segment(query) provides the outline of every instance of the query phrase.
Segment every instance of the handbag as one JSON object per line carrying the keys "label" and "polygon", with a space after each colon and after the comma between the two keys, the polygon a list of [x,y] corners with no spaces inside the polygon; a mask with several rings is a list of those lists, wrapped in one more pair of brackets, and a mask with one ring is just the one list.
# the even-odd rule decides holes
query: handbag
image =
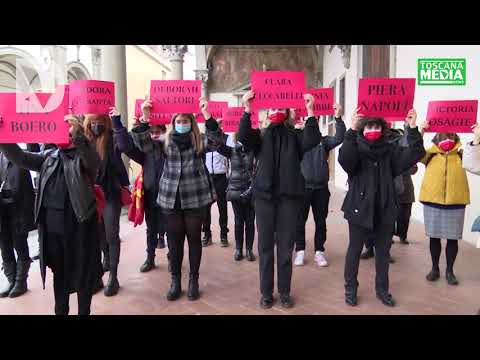
{"label": "handbag", "polygon": [[95,184],[93,187],[96,203],[97,215],[99,223],[103,220],[103,215],[106,204],[105,196],[103,191],[101,187],[100,186]]}
{"label": "handbag", "polygon": [[122,186],[121,189],[120,196],[122,207],[129,206],[131,203],[132,205],[132,195],[128,187],[124,186]]}

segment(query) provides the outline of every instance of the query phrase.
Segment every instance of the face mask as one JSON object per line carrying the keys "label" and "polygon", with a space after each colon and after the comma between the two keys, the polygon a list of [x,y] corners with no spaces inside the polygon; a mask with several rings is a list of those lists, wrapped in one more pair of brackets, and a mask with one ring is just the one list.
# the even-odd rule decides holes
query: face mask
{"label": "face mask", "polygon": [[268,117],[269,120],[273,123],[280,123],[286,120],[286,114],[281,112],[276,112],[278,113],[270,114]]}
{"label": "face mask", "polygon": [[371,130],[364,130],[364,136],[368,141],[372,142],[382,137],[382,130],[380,129],[375,129]]}
{"label": "face mask", "polygon": [[155,141],[160,141],[162,139],[162,135],[160,134],[151,134],[151,139]]}
{"label": "face mask", "polygon": [[455,146],[456,142],[450,139],[448,139],[441,141],[438,145],[440,149],[446,152],[448,152],[452,150]]}
{"label": "face mask", "polygon": [[183,134],[188,133],[191,129],[191,124],[175,124],[175,129],[177,133]]}
{"label": "face mask", "polygon": [[105,130],[105,125],[101,124],[96,124],[91,126],[92,133],[96,136],[100,136]]}

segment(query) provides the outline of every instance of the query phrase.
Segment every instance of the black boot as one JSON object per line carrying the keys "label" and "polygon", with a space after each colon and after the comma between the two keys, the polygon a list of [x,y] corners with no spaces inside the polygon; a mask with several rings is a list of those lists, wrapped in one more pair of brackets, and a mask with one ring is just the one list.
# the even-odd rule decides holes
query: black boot
{"label": "black boot", "polygon": [[212,238],[211,234],[205,234],[203,239],[202,240],[202,246],[204,247],[208,247],[206,246],[212,245]]}
{"label": "black boot", "polygon": [[453,272],[454,271],[447,271],[446,274],[446,279],[449,285],[458,285],[459,283],[456,277]]}
{"label": "black boot", "polygon": [[147,258],[143,265],[141,266],[140,271],[141,272],[143,273],[148,272],[153,269],[155,268],[155,263],[154,259],[155,257],[151,255],[147,255]]}
{"label": "black boot", "polygon": [[198,278],[199,278],[198,274],[190,274],[188,290],[188,299],[191,301],[197,300],[200,296],[199,291],[199,287]]}
{"label": "black boot", "polygon": [[366,248],[365,252],[361,254],[360,258],[363,259],[369,259],[374,257],[375,256],[373,247],[371,248]]}
{"label": "black boot", "polygon": [[248,261],[255,261],[256,259],[255,255],[254,255],[252,250],[250,249],[249,248],[246,252],[246,257]]}
{"label": "black boot", "polygon": [[390,307],[394,307],[396,304],[396,303],[391,294],[387,293],[377,293],[376,296],[383,304]]}
{"label": "black boot", "polygon": [[0,298],[8,297],[11,291],[14,287],[15,286],[16,270],[16,263],[17,262],[13,261],[11,262],[7,262],[3,263],[3,270],[5,275],[7,279],[7,284],[5,284],[5,286],[0,289]]}
{"label": "black boot", "polygon": [[274,299],[272,295],[269,296],[265,296],[263,294],[260,300],[260,307],[264,309],[268,309],[272,307],[274,302]]}
{"label": "black boot", "polygon": [[241,261],[243,259],[243,255],[242,250],[236,249],[234,255],[234,260],[237,261]]}
{"label": "black boot", "polygon": [[432,268],[432,270],[427,274],[426,278],[427,280],[432,282],[438,280],[440,276],[440,273],[438,268]]}
{"label": "black boot", "polygon": [[181,276],[180,274],[178,275],[172,275],[171,280],[171,285],[166,297],[167,297],[167,300],[172,301],[176,300],[180,297],[182,292],[181,285]]}
{"label": "black boot", "polygon": [[117,276],[117,269],[111,269],[110,272],[108,281],[106,286],[104,290],[104,295],[108,297],[114,296],[118,293],[120,285],[119,284]]}
{"label": "black boot", "polygon": [[345,301],[348,305],[352,306],[356,306],[358,304],[357,291],[356,289],[347,289],[345,293]]}
{"label": "black boot", "polygon": [[27,281],[28,273],[30,268],[31,260],[29,257],[27,260],[18,260],[17,263],[16,276],[15,281],[15,285],[9,294],[9,298],[15,298],[20,296],[27,292]]}
{"label": "black boot", "polygon": [[294,305],[294,301],[290,294],[281,294],[280,297],[281,306],[284,308],[292,308]]}

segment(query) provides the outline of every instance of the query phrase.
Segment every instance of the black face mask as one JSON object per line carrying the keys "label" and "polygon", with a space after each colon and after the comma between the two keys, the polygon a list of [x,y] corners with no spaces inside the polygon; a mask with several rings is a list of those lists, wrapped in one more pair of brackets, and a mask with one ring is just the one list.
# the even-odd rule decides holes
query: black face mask
{"label": "black face mask", "polygon": [[105,130],[105,125],[101,124],[96,124],[91,126],[92,133],[96,136],[100,136]]}

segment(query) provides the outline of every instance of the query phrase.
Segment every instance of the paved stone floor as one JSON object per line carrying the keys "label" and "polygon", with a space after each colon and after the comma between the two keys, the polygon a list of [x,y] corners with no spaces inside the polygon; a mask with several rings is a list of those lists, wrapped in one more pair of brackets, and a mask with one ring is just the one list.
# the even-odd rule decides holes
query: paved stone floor
{"label": "paved stone floor", "polygon": [[[384,307],[374,296],[374,260],[362,260],[359,273],[359,305],[353,309],[344,303],[343,274],[344,258],[347,245],[347,224],[340,210],[344,192],[333,191],[328,222],[328,238],[326,246],[330,267],[318,268],[313,261],[313,240],[314,226],[311,214],[307,226],[307,264],[303,267],[294,268],[292,292],[297,304],[293,309],[285,310],[277,304],[270,310],[262,310],[259,306],[259,286],[258,261],[250,263],[246,261],[237,262],[233,261],[233,213],[229,205],[230,246],[224,249],[219,246],[218,229],[215,219],[212,229],[214,233],[214,245],[204,249],[200,278],[202,297],[196,302],[188,301],[185,294],[176,302],[168,302],[165,297],[170,284],[166,264],[166,250],[157,250],[157,268],[146,274],[139,273],[139,266],[143,263],[145,254],[145,226],[133,228],[123,216],[121,228],[122,250],[119,274],[121,289],[117,296],[108,299],[101,292],[93,297],[92,314],[104,315],[119,314],[163,314],[167,315],[202,314],[254,314],[265,315],[288,314],[344,314],[348,315],[367,314],[475,314],[480,306],[480,251],[467,243],[461,242],[455,270],[460,283],[457,287],[449,286],[444,279],[445,259],[443,250],[441,261],[442,277],[437,283],[429,283],[424,278],[430,267],[430,258],[422,224],[411,223],[410,245],[399,245],[397,238],[391,252],[397,262],[390,267],[390,289],[399,304],[393,308]],[[46,290],[42,289],[37,260],[29,276],[29,292],[18,299],[0,299],[0,314],[53,314],[52,274],[48,271]],[[187,288],[188,256],[184,260],[183,288]],[[76,315],[77,307],[76,295],[71,295],[71,313]],[[217,209],[213,206],[212,218],[217,219]]]}

